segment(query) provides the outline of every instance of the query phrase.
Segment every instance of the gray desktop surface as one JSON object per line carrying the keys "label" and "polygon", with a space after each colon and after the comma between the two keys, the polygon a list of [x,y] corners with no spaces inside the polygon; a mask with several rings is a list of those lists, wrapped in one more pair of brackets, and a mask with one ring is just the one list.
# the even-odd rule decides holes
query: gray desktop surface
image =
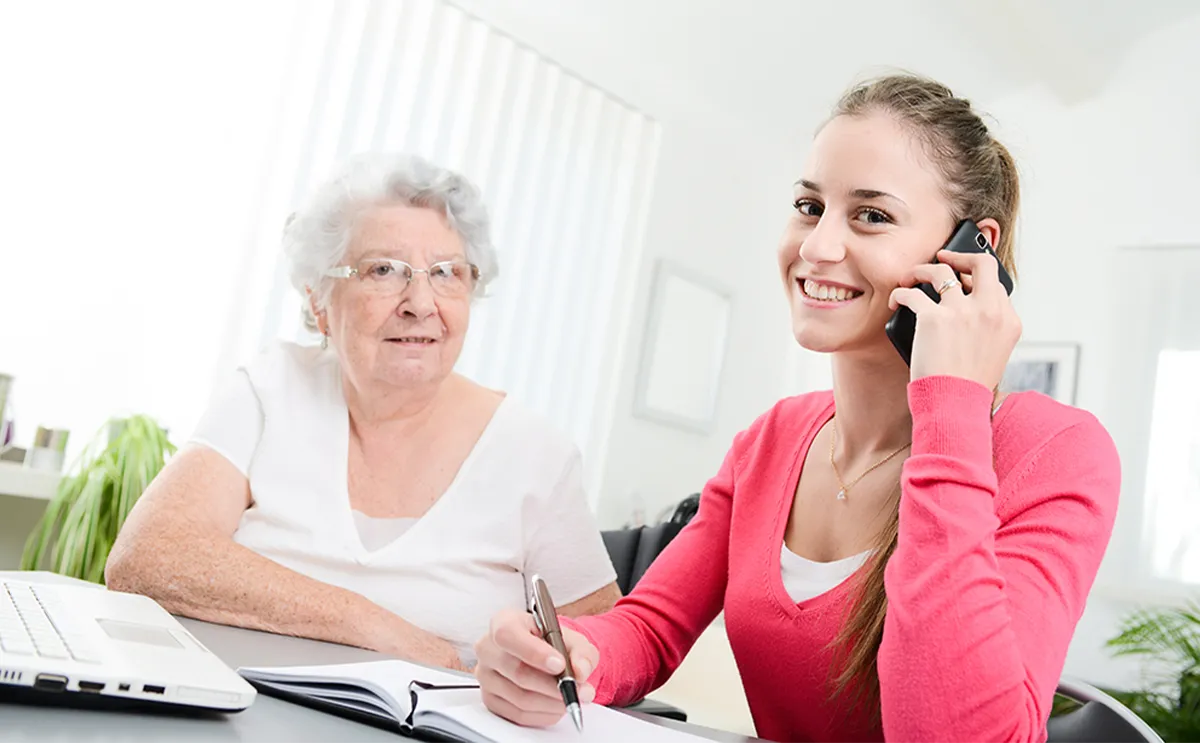
{"label": "gray desktop surface", "polygon": [[[182,714],[170,712],[91,710],[0,702],[0,738],[4,741],[61,741],[70,743],[132,741],[292,741],[299,743],[339,741],[390,742],[406,739],[396,733],[277,699],[260,693],[249,709],[234,714]],[[265,665],[313,665],[383,659],[384,655],[361,649],[180,618],[182,625],[231,667]],[[749,743],[757,739],[631,712],[652,723],[667,726],[723,743]],[[0,572],[0,578],[34,579],[61,582],[63,578],[42,573]]]}

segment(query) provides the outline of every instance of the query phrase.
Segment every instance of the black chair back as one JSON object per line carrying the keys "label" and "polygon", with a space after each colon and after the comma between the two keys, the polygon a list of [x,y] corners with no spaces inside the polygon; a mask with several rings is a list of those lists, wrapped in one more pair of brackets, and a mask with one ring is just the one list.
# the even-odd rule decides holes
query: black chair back
{"label": "black chair back", "polygon": [[1162,743],[1162,738],[1139,717],[1113,697],[1094,686],[1075,678],[1063,677],[1058,685],[1057,694],[1080,703],[1082,705],[1068,713],[1050,718],[1047,725],[1047,743]]}
{"label": "black chair back", "polygon": [[603,531],[602,537],[617,575],[617,582],[622,594],[627,595],[661,552],[693,518],[697,512],[700,495],[698,493],[685,498],[677,505],[669,518],[658,525]]}
{"label": "black chair back", "polygon": [[662,550],[683,529],[683,524],[669,523],[602,532],[602,537],[616,573],[618,585],[623,595],[628,595],[649,566]]}
{"label": "black chair back", "polygon": [[[617,575],[617,582],[622,594],[627,596],[654,560],[688,523],[698,510],[699,494],[693,494],[679,503],[668,520],[656,525],[614,530],[602,531],[602,537]],[[687,722],[687,716],[683,710],[669,704],[652,700],[642,699],[624,708],[655,716]]]}

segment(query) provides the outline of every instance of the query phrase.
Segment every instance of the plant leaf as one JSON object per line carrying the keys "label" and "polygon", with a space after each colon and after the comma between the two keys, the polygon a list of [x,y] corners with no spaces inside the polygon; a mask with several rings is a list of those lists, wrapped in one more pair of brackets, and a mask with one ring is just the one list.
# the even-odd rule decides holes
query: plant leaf
{"label": "plant leaf", "polygon": [[[176,450],[157,423],[149,416],[137,415],[122,419],[115,418],[108,420],[86,445],[60,482],[59,487],[26,541],[21,558],[21,569],[32,570],[47,566],[55,572],[102,583],[106,560],[129,512],[149,484],[164,466],[165,458]],[[109,437],[110,428],[117,434]]]}
{"label": "plant leaf", "polygon": [[1194,601],[1182,607],[1135,611],[1123,620],[1118,633],[1106,645],[1118,656],[1142,656],[1153,661],[1152,668],[1160,669],[1147,675],[1143,688],[1135,691],[1109,691],[1112,695],[1131,709],[1167,741],[1200,741],[1200,609]]}

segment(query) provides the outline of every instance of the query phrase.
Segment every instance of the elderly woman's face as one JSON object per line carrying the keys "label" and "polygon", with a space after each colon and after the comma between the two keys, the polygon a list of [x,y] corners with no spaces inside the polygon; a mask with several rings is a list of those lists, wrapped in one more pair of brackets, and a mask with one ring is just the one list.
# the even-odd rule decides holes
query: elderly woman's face
{"label": "elderly woman's face", "polygon": [[[385,383],[401,386],[439,382],[451,373],[460,353],[468,324],[470,295],[450,296],[434,291],[426,273],[415,273],[405,289],[403,281],[394,282],[396,289],[383,292],[356,277],[337,281],[325,315],[330,334],[353,384]],[[432,209],[402,205],[374,205],[361,214],[341,264],[355,266],[364,259],[385,258],[402,260],[418,270],[440,261],[466,260],[464,244],[457,232],[449,226],[444,215]]]}

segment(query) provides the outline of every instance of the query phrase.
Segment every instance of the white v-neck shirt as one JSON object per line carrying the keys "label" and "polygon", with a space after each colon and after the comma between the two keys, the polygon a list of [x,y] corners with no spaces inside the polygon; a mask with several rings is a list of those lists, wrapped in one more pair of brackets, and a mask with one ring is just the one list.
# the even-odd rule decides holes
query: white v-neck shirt
{"label": "white v-neck shirt", "polygon": [[359,593],[410,622],[455,644],[466,661],[473,661],[472,646],[486,631],[491,617],[502,608],[525,610],[528,580],[535,573],[545,578],[556,604],[565,606],[615,581],[615,573],[583,490],[580,454],[576,446],[545,419],[506,396],[452,482],[426,514],[408,525],[354,514],[348,495],[349,422],[337,356],[331,351],[281,342],[233,373],[215,397],[191,440],[217,450],[248,478],[253,501],[234,534],[234,541],[297,572]]}
{"label": "white v-neck shirt", "polygon": [[786,591],[793,602],[800,603],[830,591],[851,577],[866,561],[870,554],[870,550],[845,558],[830,562],[817,562],[801,556],[791,551],[784,542],[781,551],[781,564],[782,580]]}

